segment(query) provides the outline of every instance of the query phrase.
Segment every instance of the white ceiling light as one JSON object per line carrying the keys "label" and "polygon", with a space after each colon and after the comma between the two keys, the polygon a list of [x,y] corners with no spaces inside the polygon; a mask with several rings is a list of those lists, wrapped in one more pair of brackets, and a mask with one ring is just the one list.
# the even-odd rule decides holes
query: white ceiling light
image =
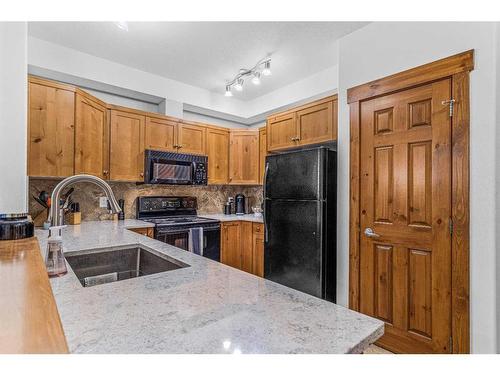
{"label": "white ceiling light", "polygon": [[237,91],[243,91],[244,77],[252,77],[251,79],[252,83],[256,85],[260,85],[261,81],[261,75],[267,76],[271,75],[270,64],[271,60],[270,56],[258,62],[253,68],[249,69],[240,69],[239,73],[233,78],[233,80],[226,83],[226,89],[225,96],[232,96],[231,88],[233,88]]}
{"label": "white ceiling light", "polygon": [[261,82],[260,77],[260,72],[254,72],[254,77],[252,79],[252,83],[256,85],[260,85]]}
{"label": "white ceiling light", "polygon": [[129,31],[128,24],[126,21],[117,21],[119,22],[115,22],[115,25],[122,30],[127,31]]}
{"label": "white ceiling light", "polygon": [[264,69],[262,71],[262,75],[266,76],[270,76],[272,74],[271,69],[271,61],[269,60],[264,63]]}
{"label": "white ceiling light", "polygon": [[243,85],[244,81],[243,78],[239,78],[236,83],[235,83],[233,87],[234,87],[236,91],[242,91],[243,89]]}

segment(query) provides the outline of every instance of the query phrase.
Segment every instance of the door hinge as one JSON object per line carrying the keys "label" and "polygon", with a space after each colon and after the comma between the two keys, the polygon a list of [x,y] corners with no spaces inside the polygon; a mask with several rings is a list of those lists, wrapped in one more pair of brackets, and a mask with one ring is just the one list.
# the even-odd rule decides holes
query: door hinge
{"label": "door hinge", "polygon": [[442,101],[442,105],[448,105],[449,107],[449,117],[453,117],[453,114],[454,104],[456,101],[456,100],[452,98],[452,99]]}
{"label": "door hinge", "polygon": [[453,220],[450,216],[449,221],[449,226],[450,236],[454,235],[453,234]]}

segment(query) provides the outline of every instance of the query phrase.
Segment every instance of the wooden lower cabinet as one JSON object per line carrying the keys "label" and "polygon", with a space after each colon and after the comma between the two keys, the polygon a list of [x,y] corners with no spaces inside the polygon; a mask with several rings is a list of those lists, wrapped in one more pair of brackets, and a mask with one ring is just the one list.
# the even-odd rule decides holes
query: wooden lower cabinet
{"label": "wooden lower cabinet", "polygon": [[241,267],[241,250],[240,246],[241,232],[241,226],[239,221],[235,221],[231,222],[223,222],[221,225],[221,263],[240,269]]}
{"label": "wooden lower cabinet", "polygon": [[263,224],[257,223],[253,223],[252,239],[252,252],[253,260],[252,273],[260,277],[264,277],[264,231]]}
{"label": "wooden lower cabinet", "polygon": [[240,241],[241,255],[241,267],[240,269],[246,272],[252,273],[253,269],[253,250],[252,243],[253,245],[252,238],[252,222],[240,221],[241,231]]}
{"label": "wooden lower cabinet", "polygon": [[243,221],[232,221],[221,223],[221,262],[232,267],[263,277],[264,273],[264,249],[263,224]]}
{"label": "wooden lower cabinet", "polygon": [[151,238],[154,238],[154,228],[150,227],[151,228],[146,228],[140,227],[142,228],[127,228],[130,230],[136,233],[147,236]]}

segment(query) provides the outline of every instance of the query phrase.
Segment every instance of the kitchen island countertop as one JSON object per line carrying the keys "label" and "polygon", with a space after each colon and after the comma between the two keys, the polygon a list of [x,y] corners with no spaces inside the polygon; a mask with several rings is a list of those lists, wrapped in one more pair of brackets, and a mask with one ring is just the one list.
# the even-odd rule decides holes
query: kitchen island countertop
{"label": "kitchen island countertop", "polygon": [[[67,275],[50,280],[70,351],[74,353],[303,353],[360,353],[383,334],[383,323],[375,319],[244,272],[127,230],[142,223],[134,220],[119,221],[84,222],[78,226],[68,226],[63,232],[65,253],[113,246],[140,245],[165,256],[174,258],[190,266],[185,268],[86,288],[82,287],[69,265]],[[46,231],[38,230],[37,234],[43,254],[46,246]]]}

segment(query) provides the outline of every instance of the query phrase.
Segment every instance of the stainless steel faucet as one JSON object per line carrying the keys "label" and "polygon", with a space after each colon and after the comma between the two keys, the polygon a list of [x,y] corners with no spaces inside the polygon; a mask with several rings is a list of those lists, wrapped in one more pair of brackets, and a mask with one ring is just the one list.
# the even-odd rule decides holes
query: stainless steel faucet
{"label": "stainless steel faucet", "polygon": [[49,221],[51,222],[51,226],[58,226],[62,225],[63,221],[62,213],[60,207],[60,195],[62,190],[68,186],[80,182],[90,182],[102,188],[108,199],[112,212],[117,213],[121,212],[121,209],[109,184],[100,178],[91,175],[82,174],[69,177],[61,181],[53,190],[51,198],[51,204],[49,216]]}

